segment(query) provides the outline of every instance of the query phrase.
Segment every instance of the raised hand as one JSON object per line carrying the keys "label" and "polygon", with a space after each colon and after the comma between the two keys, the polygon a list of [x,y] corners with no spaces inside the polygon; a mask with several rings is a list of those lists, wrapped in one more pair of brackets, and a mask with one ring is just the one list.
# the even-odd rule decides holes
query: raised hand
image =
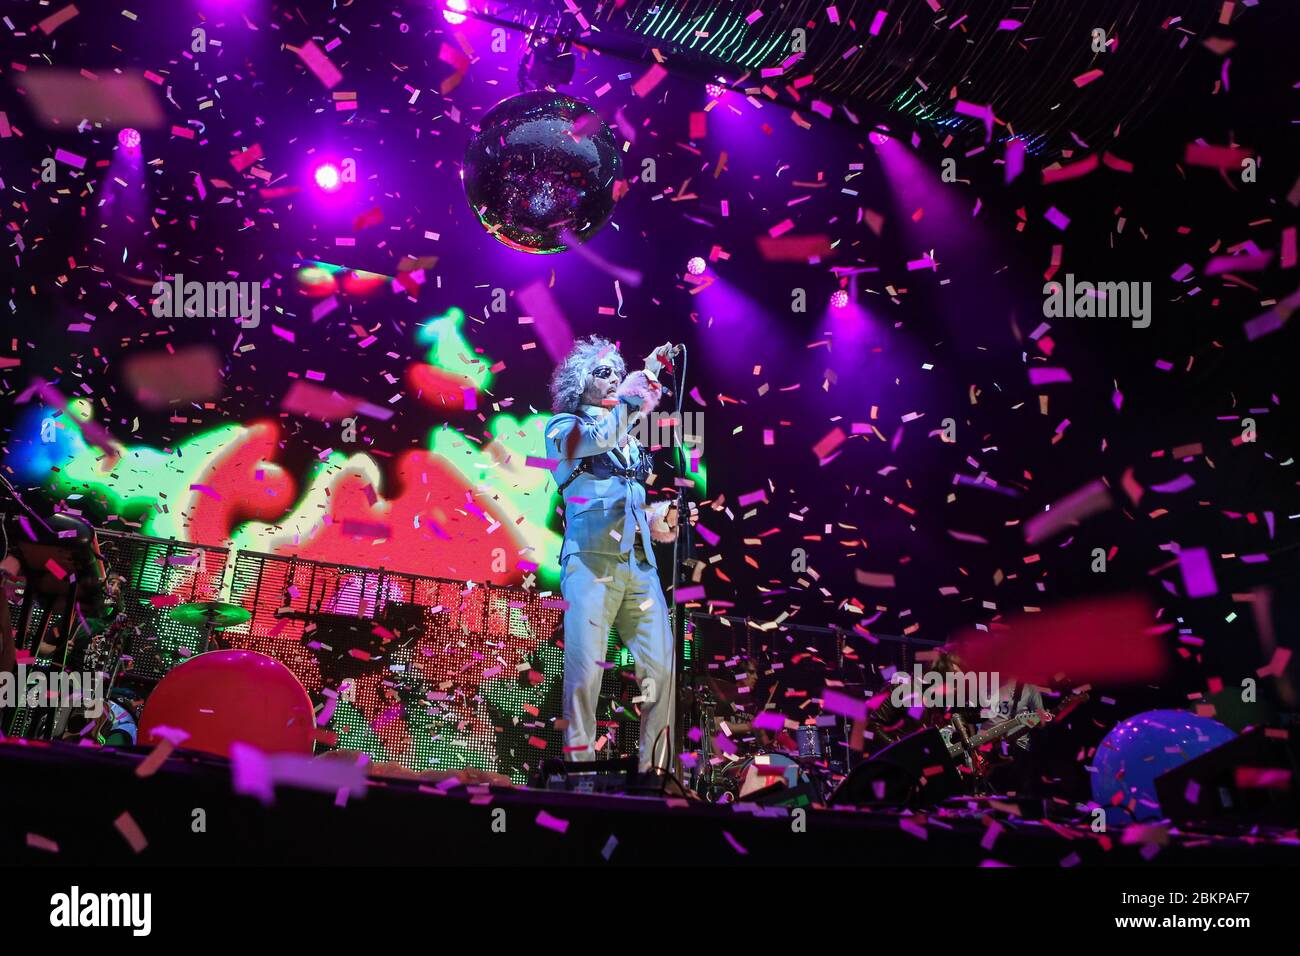
{"label": "raised hand", "polygon": [[628,375],[626,379],[621,383],[617,391],[618,398],[628,401],[642,412],[647,413],[652,412],[656,408],[663,388],[643,370],[639,370]]}

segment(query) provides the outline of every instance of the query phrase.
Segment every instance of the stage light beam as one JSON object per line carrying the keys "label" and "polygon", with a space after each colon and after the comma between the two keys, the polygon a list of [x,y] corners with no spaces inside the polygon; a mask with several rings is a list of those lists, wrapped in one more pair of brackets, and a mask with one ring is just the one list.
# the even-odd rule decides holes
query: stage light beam
{"label": "stage light beam", "polygon": [[320,189],[328,193],[336,192],[341,184],[341,177],[338,167],[333,164],[327,163],[316,168],[314,172],[314,181]]}
{"label": "stage light beam", "polygon": [[447,23],[454,25],[458,25],[465,22],[466,18],[465,14],[468,9],[468,0],[445,0],[445,8],[443,12],[443,16]]}

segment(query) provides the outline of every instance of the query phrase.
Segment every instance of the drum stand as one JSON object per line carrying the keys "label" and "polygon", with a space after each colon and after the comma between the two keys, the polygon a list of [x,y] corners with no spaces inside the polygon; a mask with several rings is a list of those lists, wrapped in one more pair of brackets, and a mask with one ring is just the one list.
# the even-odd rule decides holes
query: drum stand
{"label": "drum stand", "polygon": [[717,701],[713,698],[711,690],[706,682],[695,685],[693,699],[695,715],[699,718],[697,725],[701,730],[702,736],[700,741],[699,756],[692,789],[707,799],[714,783],[715,769],[712,763],[714,752],[712,729],[715,725]]}

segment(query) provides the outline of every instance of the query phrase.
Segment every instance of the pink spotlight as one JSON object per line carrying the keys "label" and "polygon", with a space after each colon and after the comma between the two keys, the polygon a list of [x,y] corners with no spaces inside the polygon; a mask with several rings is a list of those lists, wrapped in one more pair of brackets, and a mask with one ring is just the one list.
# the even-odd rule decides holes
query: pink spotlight
{"label": "pink spotlight", "polygon": [[314,178],[316,185],[325,192],[334,192],[340,187],[341,179],[339,169],[333,164],[326,163],[316,168]]}
{"label": "pink spotlight", "polygon": [[847,291],[843,290],[837,290],[830,296],[830,306],[834,309],[844,309],[848,307],[849,303],[849,297]]}
{"label": "pink spotlight", "polygon": [[445,9],[443,12],[443,17],[449,24],[456,25],[463,23],[467,18],[463,15],[468,9],[468,0],[445,0]]}
{"label": "pink spotlight", "polygon": [[687,264],[687,271],[692,275],[699,275],[703,274],[707,267],[706,261],[701,257],[697,256],[691,258]]}
{"label": "pink spotlight", "polygon": [[137,129],[127,127],[121,130],[118,135],[118,143],[124,148],[133,150],[139,148],[141,141],[141,135]]}
{"label": "pink spotlight", "polygon": [[887,144],[890,140],[890,138],[887,134],[876,131],[870,133],[869,140],[875,145],[879,146]]}
{"label": "pink spotlight", "polygon": [[720,98],[725,91],[724,87],[716,83],[706,84],[706,93],[710,99],[716,100]]}

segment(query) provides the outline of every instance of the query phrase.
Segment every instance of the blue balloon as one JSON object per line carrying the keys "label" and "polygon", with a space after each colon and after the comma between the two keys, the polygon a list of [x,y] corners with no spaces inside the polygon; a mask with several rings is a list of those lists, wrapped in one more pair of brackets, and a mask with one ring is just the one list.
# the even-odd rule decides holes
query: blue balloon
{"label": "blue balloon", "polygon": [[[1232,730],[1215,720],[1181,710],[1153,710],[1136,715],[1117,724],[1100,743],[1094,757],[1092,780],[1092,792],[1095,802],[1106,809],[1108,826],[1119,826],[1136,821],[1160,818],[1162,814],[1155,789],[1155,781],[1158,776],[1225,743],[1237,735]],[[1118,808],[1110,804],[1116,792],[1122,792],[1124,797]]]}

